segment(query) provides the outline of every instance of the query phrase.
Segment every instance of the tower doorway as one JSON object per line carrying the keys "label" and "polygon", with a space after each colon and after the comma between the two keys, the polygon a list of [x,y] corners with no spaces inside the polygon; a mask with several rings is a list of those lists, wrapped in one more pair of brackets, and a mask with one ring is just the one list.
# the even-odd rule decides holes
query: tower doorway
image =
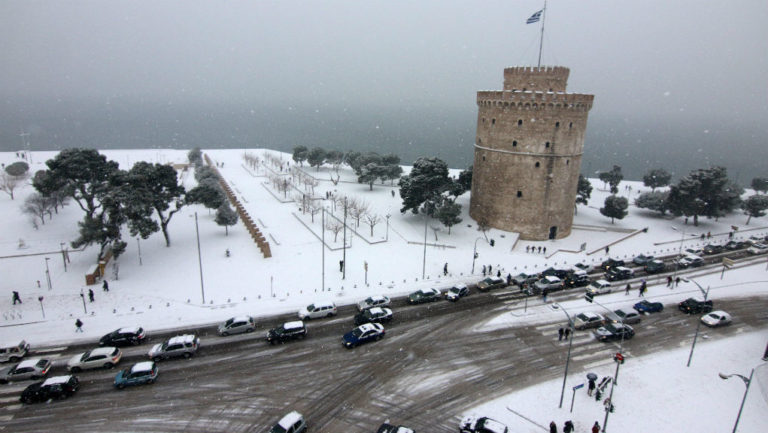
{"label": "tower doorway", "polygon": [[551,226],[549,230],[549,234],[548,238],[549,240],[553,240],[556,238],[557,230],[557,226]]}

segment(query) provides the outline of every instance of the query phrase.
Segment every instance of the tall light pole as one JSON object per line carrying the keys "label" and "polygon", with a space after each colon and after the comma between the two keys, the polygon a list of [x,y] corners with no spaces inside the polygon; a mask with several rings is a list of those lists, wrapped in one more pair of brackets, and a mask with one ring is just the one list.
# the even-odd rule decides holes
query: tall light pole
{"label": "tall light pole", "polygon": [[324,281],[325,277],[325,206],[322,207],[321,226],[321,258],[322,256],[321,263],[321,290],[324,290],[325,285]]}
{"label": "tall light pole", "polygon": [[201,251],[199,233],[198,216],[196,211],[194,215],[195,219],[197,246],[199,263],[199,267],[200,279],[202,299],[202,303],[205,304],[204,284],[203,275],[202,261],[201,256]]}
{"label": "tall light pole", "polygon": [[65,243],[61,242],[63,243],[60,243],[62,258],[65,272],[67,272],[67,265],[66,254],[64,250],[64,247]]}
{"label": "tall light pole", "polygon": [[477,237],[474,243],[473,253],[472,272],[470,273],[474,274],[475,265],[475,261],[478,256],[476,248],[477,244],[477,241],[484,238],[482,235],[481,237]]}
{"label": "tall light pole", "polygon": [[[679,268],[679,261],[682,255],[683,242],[684,242],[686,230],[684,226],[681,230],[674,226],[670,226],[673,230],[681,232],[681,239],[678,253],[678,257],[674,261],[675,265],[675,269],[672,277],[674,282],[676,278]],[[672,288],[676,287],[673,284]]]}
{"label": "tall light pole", "polygon": [[[616,364],[616,368],[614,377],[611,383],[611,387],[608,399],[607,398],[608,404],[605,409],[605,415],[604,422],[602,428],[602,432],[605,433],[608,419],[610,413],[610,409],[613,404],[613,400],[614,388],[617,381],[619,372],[619,368],[621,364],[621,360],[615,359]],[[623,347],[624,337],[626,330],[626,326],[623,320],[617,315],[616,317],[622,325],[622,331],[620,343],[619,353],[623,355]],[[613,313],[613,311],[598,302],[591,300],[588,297],[588,301],[596,304],[611,313]]]}
{"label": "tall light pole", "polygon": [[345,278],[347,265],[346,260],[346,230],[347,208],[347,198],[345,195],[344,201],[344,205],[343,228],[343,244],[342,277],[343,281]]}
{"label": "tall light pole", "polygon": [[423,256],[423,260],[422,279],[426,278],[425,277],[425,268],[426,256],[427,236],[427,232],[428,216],[425,209],[424,215],[425,219],[424,234],[424,241]]}
{"label": "tall light pole", "polygon": [[[701,320],[698,320],[696,329],[692,345],[687,364],[687,367],[690,367],[693,354],[695,346],[700,329],[701,324]],[[710,288],[709,285],[705,291],[697,282],[687,277],[684,281],[689,282],[693,282],[700,290],[704,297],[704,301],[706,302]]]}
{"label": "tall light pole", "polygon": [[749,378],[739,374],[734,374],[726,375],[722,373],[719,373],[719,377],[724,380],[726,380],[734,376],[739,377],[743,381],[746,386],[744,394],[732,433],[736,433],[738,425],[743,409],[751,383],[753,375],[755,369],[753,368],[751,371]]}
{"label": "tall light pole", "polygon": [[49,257],[45,257],[46,275],[48,290],[52,290],[52,283],[50,275],[49,267],[48,266],[48,262],[50,259]]}
{"label": "tall light pole", "polygon": [[571,317],[566,310],[562,306],[557,303],[555,303],[551,306],[556,309],[561,309],[566,315],[568,319],[569,327],[571,331],[569,334],[569,342],[568,351],[564,374],[563,382],[559,404],[559,408],[562,408],[564,393],[568,371],[572,345],[573,336],[575,332],[575,329],[573,321]]}
{"label": "tall light pole", "polygon": [[386,216],[386,232],[385,241],[388,241],[389,223],[389,220],[391,216],[392,215],[388,214]]}
{"label": "tall light pole", "polygon": [[140,245],[140,237],[137,237],[137,245],[138,253],[139,265],[142,266],[142,259]]}

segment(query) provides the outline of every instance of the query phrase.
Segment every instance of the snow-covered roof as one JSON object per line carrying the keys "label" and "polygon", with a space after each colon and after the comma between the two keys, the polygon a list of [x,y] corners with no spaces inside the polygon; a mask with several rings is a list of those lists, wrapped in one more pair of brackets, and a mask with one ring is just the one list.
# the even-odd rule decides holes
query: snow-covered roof
{"label": "snow-covered roof", "polygon": [[155,364],[153,361],[143,361],[145,362],[140,362],[133,365],[131,369],[131,372],[145,371],[151,371],[153,368]]}
{"label": "snow-covered roof", "polygon": [[296,329],[304,327],[304,323],[301,321],[291,321],[283,324],[283,328],[287,330],[290,329]]}
{"label": "snow-covered roof", "polygon": [[190,343],[194,341],[195,337],[195,335],[191,334],[185,334],[187,335],[175,336],[168,340],[169,345],[173,344],[177,344]]}
{"label": "snow-covered roof", "polygon": [[125,327],[118,329],[118,333],[124,334],[131,333],[138,333],[142,331],[142,328],[138,326],[135,326],[131,327]]}
{"label": "snow-covered roof", "polygon": [[101,355],[111,355],[111,353],[115,351],[116,348],[107,346],[108,347],[101,347],[94,349],[93,348],[90,352],[90,356]]}
{"label": "snow-covered roof", "polygon": [[51,377],[45,380],[45,381],[42,386],[67,383],[70,379],[73,376],[69,375],[66,375],[62,376],[57,376]]}
{"label": "snow-covered roof", "polygon": [[381,314],[383,313],[383,309],[379,307],[376,307],[369,309],[370,314],[374,315]]}
{"label": "snow-covered roof", "polygon": [[292,411],[281,418],[278,424],[286,429],[290,428],[292,426],[299,420],[302,418],[302,415],[295,411]]}
{"label": "snow-covered roof", "polygon": [[19,363],[16,368],[20,368],[18,369],[24,368],[33,367],[42,359],[38,358],[35,358],[31,359],[27,359]]}

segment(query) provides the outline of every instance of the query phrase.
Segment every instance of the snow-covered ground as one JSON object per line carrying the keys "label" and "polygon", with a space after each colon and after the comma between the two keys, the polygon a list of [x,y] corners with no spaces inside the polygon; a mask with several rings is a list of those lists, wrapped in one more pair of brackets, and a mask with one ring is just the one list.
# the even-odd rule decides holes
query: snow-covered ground
{"label": "snow-covered ground", "polygon": [[[599,263],[606,258],[604,247],[610,246],[610,257],[628,259],[640,253],[659,255],[673,254],[681,248],[704,246],[701,234],[711,233],[713,242],[725,241],[732,226],[739,226],[736,238],[768,234],[768,218],[755,218],[745,227],[746,216],[736,212],[718,221],[702,219],[698,227],[632,207],[628,217],[613,224],[598,211],[608,193],[596,179],[589,207],[580,206],[572,235],[562,240],[539,242],[518,241],[515,235],[491,229],[486,235],[496,243],[492,248],[467,214],[469,193],[457,199],[463,207],[463,222],[453,227],[450,234],[437,221],[425,221],[422,216],[399,212],[401,202],[396,185],[358,185],[352,172],[342,169],[339,185],[331,183],[331,167],[302,169],[319,180],[313,197],[325,198],[327,193],[365,200],[381,221],[372,228],[347,218],[358,234],[347,233],[347,248],[344,252],[341,235],[325,232],[326,249],[321,248],[320,214],[302,213],[300,204],[272,189],[267,173],[281,174],[278,164],[249,168],[242,157],[246,152],[264,161],[267,153],[285,161],[283,174],[294,164],[289,155],[257,149],[204,151],[223,167],[218,168],[270,244],[273,257],[265,259],[240,222],[228,234],[213,222],[213,213],[200,206],[188,206],[174,216],[169,228],[172,244],[168,249],[160,233],[141,241],[127,237],[128,249],[119,260],[106,266],[110,292],[102,292],[101,285],[85,286],[85,276],[96,264],[96,248],[70,252],[66,271],[60,251],[74,238],[82,212],[74,201],[36,230],[19,208],[33,187],[27,185],[16,190],[16,200],[0,196],[0,209],[6,229],[0,234],[0,293],[8,300],[0,305],[0,343],[24,338],[34,346],[62,344],[76,340],[92,340],[120,326],[139,324],[151,331],[219,322],[239,313],[261,316],[294,311],[317,299],[329,299],[339,304],[354,303],[370,294],[402,295],[423,287],[446,287],[458,281],[473,282],[480,278],[482,268],[489,265],[503,274],[565,266],[579,262]],[[614,431],[673,431],[691,427],[699,431],[722,431],[733,421],[742,389],[736,380],[722,383],[712,371],[748,373],[757,363],[767,340],[766,332],[717,342],[702,342],[693,367],[687,370],[677,351],[624,364],[616,404],[622,406],[611,416],[610,425]],[[538,431],[553,418],[560,425],[572,415],[557,409],[558,384],[547,383],[504,397],[486,409],[518,431]],[[712,299],[766,292],[766,268],[764,264],[728,271],[721,283],[718,275],[695,278],[701,284],[712,284]],[[171,150],[103,151],[125,170],[138,161],[185,163],[187,151]],[[739,431],[763,431],[766,423],[765,399],[753,387]],[[593,418],[602,422],[602,407],[577,395],[573,418],[581,432]],[[540,321],[559,312],[532,307],[533,314],[499,316],[485,326],[509,326],[521,321]],[[673,302],[683,299],[681,292],[671,295],[651,281],[647,298]],[[638,182],[622,182],[619,193],[633,200],[645,188]],[[33,152],[32,172],[44,168],[44,161],[55,156],[55,152]],[[343,218],[339,208],[326,199],[327,218]],[[191,171],[180,174],[187,189],[196,184]],[[24,304],[11,306],[11,290],[20,291]],[[195,212],[199,229],[202,269],[198,266]],[[0,161],[6,165],[19,159],[12,153],[0,153]],[[85,333],[74,334],[76,318],[83,320]],[[546,248],[546,253],[525,253],[529,246]],[[346,277],[339,271],[339,261],[346,258]],[[95,291],[95,303],[87,302],[87,290]],[[609,365],[594,372],[608,376]],[[47,285],[46,268],[50,273],[51,289]],[[475,247],[480,257],[472,261]],[[79,293],[86,293],[85,306]],[[442,275],[446,263],[449,275]]]}

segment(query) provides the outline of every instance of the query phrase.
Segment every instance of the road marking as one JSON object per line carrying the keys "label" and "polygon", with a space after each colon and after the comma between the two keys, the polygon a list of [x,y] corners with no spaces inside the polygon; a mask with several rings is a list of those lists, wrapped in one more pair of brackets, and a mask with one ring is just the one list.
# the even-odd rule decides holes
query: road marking
{"label": "road marking", "polygon": [[[12,415],[3,415],[1,416],[0,417],[0,421],[8,421],[12,420],[14,416]],[[4,427],[3,428],[4,430]]]}
{"label": "road marking", "polygon": [[6,406],[6,410],[10,411],[15,410],[16,410],[22,407],[22,405],[20,404],[14,404],[16,405],[12,405]]}
{"label": "road marking", "polygon": [[64,347],[46,348],[45,348],[30,350],[30,353],[41,353],[60,352],[65,350],[69,348],[65,345]]}

